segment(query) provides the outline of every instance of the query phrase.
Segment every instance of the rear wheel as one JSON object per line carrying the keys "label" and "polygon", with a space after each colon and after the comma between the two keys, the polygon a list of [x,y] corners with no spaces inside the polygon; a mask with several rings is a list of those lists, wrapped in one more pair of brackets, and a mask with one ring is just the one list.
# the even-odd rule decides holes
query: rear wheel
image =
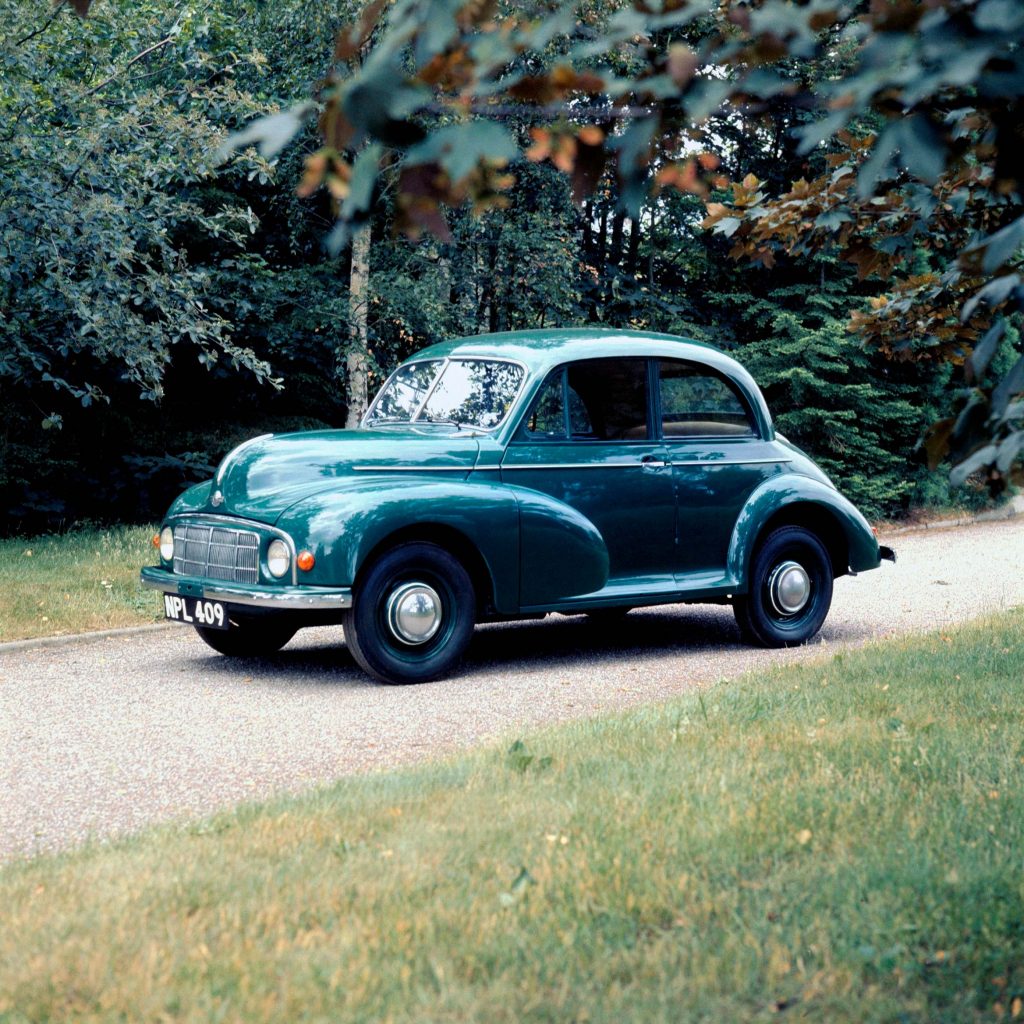
{"label": "rear wheel", "polygon": [[276,620],[271,617],[250,618],[238,617],[229,614],[230,627],[225,631],[196,626],[196,631],[206,644],[223,655],[238,657],[251,657],[264,656],[275,653],[285,646],[297,632],[297,627],[286,620]]}
{"label": "rear wheel", "polygon": [[783,647],[803,644],[819,631],[829,611],[833,588],[832,565],[827,551],[816,535],[801,527],[783,527],[772,532],[758,549],[751,564],[748,594],[734,599],[734,613],[745,639],[766,647]]}
{"label": "rear wheel", "polygon": [[470,576],[461,563],[446,550],[430,543],[410,542],[391,550],[374,562],[357,588],[352,608],[345,613],[343,626],[346,642],[357,663],[379,681],[390,684],[409,684],[429,681],[448,674],[459,661],[470,641],[475,623],[476,597]]}

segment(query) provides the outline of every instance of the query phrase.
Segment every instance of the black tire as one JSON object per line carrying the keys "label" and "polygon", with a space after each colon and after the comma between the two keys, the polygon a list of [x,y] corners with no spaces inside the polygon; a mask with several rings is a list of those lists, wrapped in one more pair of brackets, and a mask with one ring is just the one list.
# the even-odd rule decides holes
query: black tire
{"label": "black tire", "polygon": [[[352,608],[345,612],[343,627],[346,643],[358,664],[375,679],[388,684],[413,684],[437,679],[450,673],[468,647],[475,626],[476,598],[471,578],[461,563],[445,549],[426,542],[410,542],[396,547],[375,561],[357,586]],[[414,640],[400,635],[407,622],[402,613],[418,601],[425,614],[413,623],[420,631],[435,630],[429,635],[417,635]]]}
{"label": "black tire", "polygon": [[246,618],[229,614],[230,626],[226,631],[195,626],[196,631],[206,644],[222,655],[237,657],[259,657],[274,654],[286,645],[297,632],[297,627],[287,620],[276,620],[270,617]]}
{"label": "black tire", "polygon": [[[811,531],[798,527],[782,527],[769,535],[755,552],[750,569],[748,594],[734,598],[734,613],[744,638],[761,646],[776,648],[804,644],[819,631],[829,611],[833,589],[833,576],[830,556],[821,541]],[[802,605],[795,607],[801,598],[805,578],[807,590]],[[788,592],[784,586],[787,580],[793,581]]]}

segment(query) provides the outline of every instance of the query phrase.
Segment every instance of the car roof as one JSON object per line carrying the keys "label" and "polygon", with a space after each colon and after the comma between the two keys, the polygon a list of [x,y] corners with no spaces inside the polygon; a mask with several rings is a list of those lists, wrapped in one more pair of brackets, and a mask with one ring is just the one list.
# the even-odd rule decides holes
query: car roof
{"label": "car roof", "polygon": [[562,363],[584,359],[632,355],[639,357],[660,356],[668,358],[689,359],[709,364],[724,372],[732,374],[741,369],[738,363],[719,349],[708,344],[663,333],[608,328],[582,327],[503,332],[462,337],[435,344],[414,354],[409,361],[431,358],[456,357],[474,357],[514,359],[524,364],[534,373],[543,372]]}

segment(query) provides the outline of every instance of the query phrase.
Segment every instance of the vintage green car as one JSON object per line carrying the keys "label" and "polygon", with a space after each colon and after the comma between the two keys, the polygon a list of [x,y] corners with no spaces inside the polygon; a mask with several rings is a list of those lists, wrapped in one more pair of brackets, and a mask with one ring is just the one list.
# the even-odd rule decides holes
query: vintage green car
{"label": "vintage green car", "polygon": [[879,546],[869,524],[807,456],[776,433],[760,390],[739,363],[711,346],[660,334],[579,328],[520,332],[460,339],[430,347],[399,366],[373,401],[358,431],[331,430],[256,437],[228,453],[211,481],[190,488],[173,503],[157,538],[161,565],[142,569],[142,583],[163,592],[166,618],[192,624],[207,643],[222,654],[245,656],[276,652],[303,626],[340,623],[355,661],[383,683],[410,683],[434,679],[452,671],[478,622],[566,613],[613,619],[638,606],[675,603],[731,603],[744,637],[768,647],[803,643],[818,632],[830,607],[834,577],[875,568],[894,553]]}

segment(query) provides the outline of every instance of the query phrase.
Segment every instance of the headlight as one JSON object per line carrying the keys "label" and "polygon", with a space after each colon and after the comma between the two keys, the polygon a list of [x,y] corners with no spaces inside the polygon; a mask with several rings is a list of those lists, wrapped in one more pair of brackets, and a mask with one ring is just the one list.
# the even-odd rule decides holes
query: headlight
{"label": "headlight", "polygon": [[171,527],[164,527],[159,536],[159,548],[161,559],[168,562],[172,561],[174,556],[174,536]]}
{"label": "headlight", "polygon": [[267,563],[270,574],[276,578],[283,577],[290,569],[290,552],[288,547],[282,540],[276,539],[269,544],[267,555]]}

